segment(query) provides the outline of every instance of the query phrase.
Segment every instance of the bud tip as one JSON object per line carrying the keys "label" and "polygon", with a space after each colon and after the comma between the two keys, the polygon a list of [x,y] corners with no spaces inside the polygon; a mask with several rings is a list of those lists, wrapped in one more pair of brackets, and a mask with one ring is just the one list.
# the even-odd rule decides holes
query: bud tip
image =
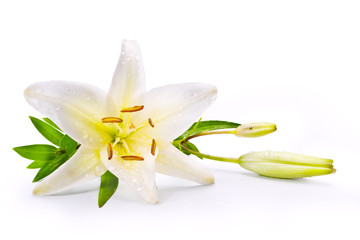
{"label": "bud tip", "polygon": [[276,124],[272,123],[262,122],[258,122],[260,123],[255,123],[243,124],[236,128],[235,131],[235,135],[239,137],[247,137],[249,138],[254,137],[258,137],[266,135],[271,133],[277,130],[277,128]]}

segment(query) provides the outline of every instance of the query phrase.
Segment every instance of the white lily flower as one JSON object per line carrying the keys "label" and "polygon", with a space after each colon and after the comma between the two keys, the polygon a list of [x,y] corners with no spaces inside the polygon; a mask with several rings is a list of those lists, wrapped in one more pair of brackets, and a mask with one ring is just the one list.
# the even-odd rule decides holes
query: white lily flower
{"label": "white lily flower", "polygon": [[108,170],[139,193],[149,204],[158,202],[155,181],[155,171],[160,173],[191,180],[201,184],[210,184],[214,182],[213,175],[197,163],[174,147],[170,142],[186,130],[193,122],[197,121],[206,108],[215,100],[217,89],[211,85],[196,83],[187,83],[163,86],[149,91],[145,91],[145,80],[140,49],[135,41],[123,40],[122,52],[114,74],[111,86],[108,94],[97,88],[88,84],[63,81],[52,81],[35,83],[26,89],[24,95],[30,105],[54,121],[66,133],[82,145],[70,160],[69,160],[53,173],[38,184],[32,193],[42,195],[51,194],[65,189],[79,183],[99,177]]}

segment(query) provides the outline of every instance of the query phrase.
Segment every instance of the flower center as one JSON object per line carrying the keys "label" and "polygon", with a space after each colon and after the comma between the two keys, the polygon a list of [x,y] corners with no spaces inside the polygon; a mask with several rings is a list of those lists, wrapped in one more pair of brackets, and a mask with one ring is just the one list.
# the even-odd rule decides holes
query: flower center
{"label": "flower center", "polygon": [[[131,161],[142,161],[145,159],[141,156],[135,155],[132,154],[128,145],[127,138],[132,135],[133,132],[142,127],[144,124],[137,128],[131,120],[129,115],[124,118],[114,117],[105,117],[101,119],[102,123],[106,124],[110,123],[115,124],[119,131],[115,134],[113,142],[108,143],[107,146],[108,160],[112,160],[114,153],[114,148],[122,147],[123,151],[125,154],[120,156],[122,160]],[[145,108],[142,104],[141,106],[135,106],[121,109],[120,113],[131,113],[140,111]],[[149,149],[150,153],[155,157],[156,146],[156,142],[153,138],[151,142],[151,146]],[[154,123],[151,118],[148,118],[148,124],[153,128],[155,127]]]}

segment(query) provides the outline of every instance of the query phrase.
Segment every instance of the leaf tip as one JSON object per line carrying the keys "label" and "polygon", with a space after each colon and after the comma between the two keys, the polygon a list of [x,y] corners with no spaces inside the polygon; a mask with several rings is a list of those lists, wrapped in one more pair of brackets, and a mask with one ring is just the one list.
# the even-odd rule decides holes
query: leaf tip
{"label": "leaf tip", "polygon": [[[35,183],[39,181],[40,180],[36,177],[35,177],[32,182],[33,183]],[[34,188],[33,194],[36,195],[34,192],[35,190]]]}

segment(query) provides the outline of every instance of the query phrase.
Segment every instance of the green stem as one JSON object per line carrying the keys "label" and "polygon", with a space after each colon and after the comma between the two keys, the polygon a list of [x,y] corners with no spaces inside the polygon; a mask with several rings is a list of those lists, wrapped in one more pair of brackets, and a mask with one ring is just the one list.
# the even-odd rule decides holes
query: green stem
{"label": "green stem", "polygon": [[181,147],[185,149],[187,151],[196,156],[213,160],[224,162],[235,163],[239,163],[239,159],[238,158],[234,158],[215,156],[198,152],[192,150],[188,148],[183,144],[191,139],[202,136],[217,134],[234,134],[234,130],[224,130],[222,131],[215,131],[199,133],[194,135],[188,136],[187,138],[180,142]]}

